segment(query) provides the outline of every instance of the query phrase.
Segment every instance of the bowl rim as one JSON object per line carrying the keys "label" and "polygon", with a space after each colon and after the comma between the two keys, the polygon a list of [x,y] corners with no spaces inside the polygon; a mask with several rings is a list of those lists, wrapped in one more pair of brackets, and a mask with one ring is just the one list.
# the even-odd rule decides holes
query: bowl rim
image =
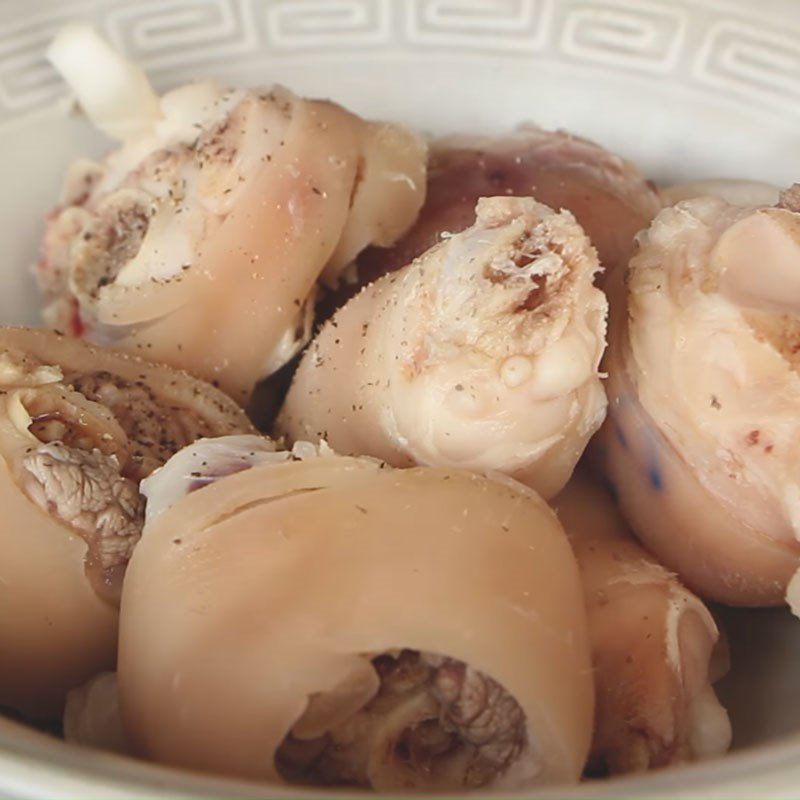
{"label": "bowl rim", "polygon": [[[10,719],[0,717],[0,796],[11,799],[80,798],[87,800],[149,800],[173,798],[249,797],[292,798],[349,797],[361,792],[302,789],[221,777],[170,767],[94,750],[67,742]],[[523,792],[504,793],[510,797],[545,797],[561,800],[578,797],[593,798],[792,797],[800,797],[800,732],[790,733],[710,760],[644,774],[632,775]],[[50,124],[54,117],[62,118],[65,104],[52,101],[1,122],[4,130],[24,128],[34,119]],[[758,31],[759,7],[748,0],[704,0],[698,7],[745,18]],[[419,47],[395,48],[386,58],[424,57],[432,63],[476,58],[475,54],[452,48],[441,54]],[[800,112],[800,103],[788,106],[760,105],[756,113],[767,115],[767,119],[791,119]],[[518,56],[479,51],[479,56],[486,65],[502,57],[516,63],[524,63]],[[169,67],[153,67],[151,75],[160,84],[177,70]],[[282,52],[281,59],[308,60],[310,53],[301,49],[296,53]],[[588,72],[604,69],[599,64],[572,62],[572,68]],[[682,85],[682,92],[698,92],[698,98],[708,96],[708,89],[698,89],[691,83]],[[721,91],[718,99],[740,108],[740,101]],[[780,13],[786,0],[766,0],[769,7]],[[674,0],[673,5],[690,7],[696,0]],[[499,792],[479,792],[469,797],[497,797]],[[361,57],[376,58],[378,51],[368,50]],[[40,14],[35,2],[28,5],[31,14]],[[225,72],[228,67],[220,61],[214,71]],[[649,74],[636,78],[649,85],[651,78]],[[348,60],[359,54],[357,48],[347,52]],[[670,0],[651,5],[656,8],[670,5]],[[798,18],[790,22],[799,36]],[[320,60],[325,63],[332,54],[323,52]],[[104,17],[111,3],[97,12]],[[544,0],[542,7],[551,5],[549,0]],[[616,76],[612,67],[605,72]]]}
{"label": "bowl rim", "polygon": [[[201,773],[137,760],[132,757],[96,750],[62,740],[10,719],[1,719],[0,724],[0,772],[3,776],[3,795],[10,800],[81,797],[87,800],[146,800],[177,798],[241,797],[246,798],[319,798],[363,796],[367,792],[339,790],[322,791],[262,783]],[[503,792],[504,797],[546,797],[560,800],[569,798],[738,797],[796,797],[795,788],[800,780],[800,734],[791,734],[774,742],[746,748],[714,759],[643,774],[591,780],[579,784],[516,792]],[[497,797],[500,792],[469,793],[469,797]],[[454,793],[443,797],[465,797]]]}

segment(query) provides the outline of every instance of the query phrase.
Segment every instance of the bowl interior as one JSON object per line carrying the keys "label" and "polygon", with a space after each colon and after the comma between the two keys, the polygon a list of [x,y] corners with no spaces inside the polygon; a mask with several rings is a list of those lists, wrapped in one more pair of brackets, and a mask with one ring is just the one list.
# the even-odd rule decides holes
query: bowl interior
{"label": "bowl interior", "polygon": [[[43,59],[44,46],[57,28],[71,19],[92,20],[117,44],[145,66],[159,89],[204,76],[235,84],[284,83],[299,93],[331,97],[367,116],[396,118],[430,132],[503,132],[526,120],[583,134],[634,160],[651,178],[667,181],[726,176],[790,184],[800,171],[800,5],[790,0],[675,0],[327,0],[38,0],[34,2],[0,2],[0,162],[2,209],[0,235],[6,250],[0,278],[0,322],[36,322],[38,302],[28,267],[35,259],[44,216],[55,201],[64,169],[74,157],[100,155],[108,144],[70,109],[59,80]],[[800,628],[786,611],[718,610],[731,640],[733,669],[719,687],[733,720],[735,749],[748,751],[713,764],[582,789],[579,793],[701,792],[727,785],[728,796],[751,787],[783,786],[800,754],[800,739],[787,738],[800,731],[800,688],[794,665],[800,662]],[[216,781],[206,784],[190,776],[78,750],[0,719],[0,793],[5,796],[82,795],[107,797],[253,793],[246,785]]]}

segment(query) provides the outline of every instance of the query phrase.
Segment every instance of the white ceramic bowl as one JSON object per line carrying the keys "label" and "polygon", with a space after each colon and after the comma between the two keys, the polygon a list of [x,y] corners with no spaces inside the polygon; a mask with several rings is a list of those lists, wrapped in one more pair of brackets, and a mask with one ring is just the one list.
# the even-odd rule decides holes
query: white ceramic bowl
{"label": "white ceramic bowl", "polygon": [[[101,153],[105,143],[78,117],[64,114],[63,86],[42,55],[51,35],[68,20],[89,19],[146,68],[161,89],[194,77],[216,77],[231,83],[284,83],[300,93],[328,95],[366,115],[395,118],[434,132],[500,132],[527,120],[584,134],[635,160],[653,178],[675,180],[729,175],[786,184],[800,177],[800,2],[794,0],[359,0],[0,0],[0,238],[4,246],[4,268],[0,276],[0,322],[35,322],[37,299],[27,267],[34,259],[43,215],[56,197],[63,169],[74,155]],[[718,761],[641,777],[546,791],[547,796],[798,797],[800,782],[800,626],[786,612],[725,611],[735,667],[720,691],[733,719],[735,753]],[[11,798],[97,798],[293,796],[302,794],[189,774],[79,749],[0,718],[0,796]]]}

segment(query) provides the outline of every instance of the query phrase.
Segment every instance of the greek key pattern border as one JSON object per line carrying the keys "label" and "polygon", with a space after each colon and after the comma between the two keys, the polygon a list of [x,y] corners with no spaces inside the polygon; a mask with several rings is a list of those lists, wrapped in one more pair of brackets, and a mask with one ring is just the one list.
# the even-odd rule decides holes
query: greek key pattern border
{"label": "greek key pattern border", "polygon": [[200,71],[214,63],[268,64],[290,57],[370,58],[378,53],[417,58],[429,54],[500,55],[534,62],[545,59],[586,66],[613,75],[635,73],[705,90],[743,104],[778,110],[800,109],[800,20],[780,25],[765,18],[762,3],[727,0],[435,0],[104,0],[49,0],[21,13],[16,3],[0,7],[0,121],[41,108],[65,93],[62,83],[44,59],[45,46],[59,26],[73,19],[87,19],[97,24],[110,39],[154,73],[175,69]]}

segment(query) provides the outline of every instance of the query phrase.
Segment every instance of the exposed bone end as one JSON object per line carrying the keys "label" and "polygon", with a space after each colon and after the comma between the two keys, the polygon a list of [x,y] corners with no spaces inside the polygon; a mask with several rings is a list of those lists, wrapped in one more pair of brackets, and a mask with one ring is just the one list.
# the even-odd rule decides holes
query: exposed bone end
{"label": "exposed bone end", "polygon": [[148,454],[160,464],[183,446],[202,436],[218,436],[255,431],[244,413],[232,399],[210,385],[181,372],[114,351],[96,347],[75,338],[40,329],[6,327],[0,330],[0,351],[25,354],[31,365],[57,363],[63,375],[62,385],[35,386],[37,395],[53,397],[53,403],[60,397],[86,418],[83,431],[98,430],[91,446],[106,452],[114,452],[125,467],[119,449],[109,450],[102,443],[107,433],[120,442],[130,441],[133,451]]}
{"label": "exposed bone end", "polygon": [[139,535],[143,521],[143,502],[135,483],[121,474],[129,462],[128,438],[108,408],[65,386],[62,368],[45,365],[32,353],[11,346],[0,355],[0,377],[4,385],[2,395],[3,456],[12,469],[18,487],[35,503],[86,542],[85,569],[91,584],[99,595],[113,603],[118,602],[121,575]]}
{"label": "exposed bone end", "polygon": [[[470,344],[493,358],[508,358],[520,354],[535,356],[559,338],[570,319],[585,312],[590,303],[603,304],[603,297],[592,289],[593,278],[600,268],[594,248],[569,211],[556,212],[530,198],[481,198],[476,207],[476,221],[472,228],[443,243],[439,270],[421,267],[422,280],[437,280],[431,292],[438,311],[434,334],[455,344]],[[435,250],[421,260],[421,264],[436,263],[437,254]]]}
{"label": "exposed bone end", "polygon": [[68,83],[83,108],[94,124],[107,135],[116,139],[129,139],[148,134],[160,115],[158,97],[152,89],[142,68],[125,58],[119,53],[88,24],[74,23],[63,27],[48,47],[47,57]]}
{"label": "exposed bone end", "polygon": [[[285,777],[295,782],[364,786],[380,791],[415,790],[443,791],[490,786],[502,782],[508,772],[529,777],[538,774],[538,761],[529,746],[525,715],[516,701],[496,682],[459,661],[408,650],[387,653],[363,662],[367,669],[330,694],[317,697],[277,752],[276,760]],[[524,758],[526,765],[516,763]]]}
{"label": "exposed bone end", "polygon": [[[448,464],[507,472],[550,498],[567,480],[588,439],[605,417],[605,399],[597,369],[605,344],[606,298],[592,283],[599,266],[594,249],[570,212],[556,212],[529,198],[484,198],[478,203],[476,223],[471,228],[443,242],[409,267],[409,277],[418,273],[422,299],[405,302],[420,305],[419,317],[408,328],[404,383],[395,383],[394,422],[407,450],[417,463]],[[411,394],[401,399],[401,385]]]}
{"label": "exposed bone end", "polygon": [[[41,329],[1,328],[0,335],[0,503],[4,515],[0,533],[0,551],[5,570],[0,585],[0,640],[5,648],[0,671],[0,706],[17,709],[29,718],[58,719],[68,691],[102,670],[113,668],[117,644],[117,609],[122,575],[142,527],[144,502],[133,479],[136,454],[146,436],[160,449],[177,428],[189,436],[195,411],[207,432],[251,431],[243,412],[226,396],[184,374],[118,353],[92,347],[79,340]],[[141,393],[153,389],[156,404],[142,408]],[[136,392],[120,389],[119,383],[135,384]],[[117,395],[110,397],[107,387],[112,384]],[[169,417],[163,426],[157,418]]]}
{"label": "exposed bone end", "polygon": [[84,229],[91,221],[91,215],[84,207],[71,206],[60,210],[56,210],[47,218],[44,238],[41,247],[41,256],[34,266],[34,273],[39,287],[44,297],[45,305],[42,311],[43,322],[50,328],[76,334],[80,332],[76,324],[79,319],[78,304],[69,287],[71,255],[72,246]]}
{"label": "exposed bone end", "polygon": [[472,745],[475,749],[465,770],[463,782],[466,786],[477,787],[487,785],[504,772],[521,754],[527,743],[526,719],[521,707],[499,684],[465,664],[451,659],[445,659],[436,665],[432,693],[441,706],[441,723],[445,730],[450,730],[462,741]]}
{"label": "exposed bone end", "polygon": [[[450,136],[431,142],[426,199],[416,224],[389,250],[370,248],[359,258],[359,274],[366,283],[405,266],[448,235],[463,231],[474,222],[474,206],[480,197],[503,196],[533,197],[552,208],[567,208],[574,214],[598,251],[601,263],[608,270],[627,263],[635,235],[651,221],[661,208],[658,194],[633,165],[593,143],[561,131],[546,131],[529,125],[503,137]],[[327,306],[340,306],[349,294],[343,290]]]}

